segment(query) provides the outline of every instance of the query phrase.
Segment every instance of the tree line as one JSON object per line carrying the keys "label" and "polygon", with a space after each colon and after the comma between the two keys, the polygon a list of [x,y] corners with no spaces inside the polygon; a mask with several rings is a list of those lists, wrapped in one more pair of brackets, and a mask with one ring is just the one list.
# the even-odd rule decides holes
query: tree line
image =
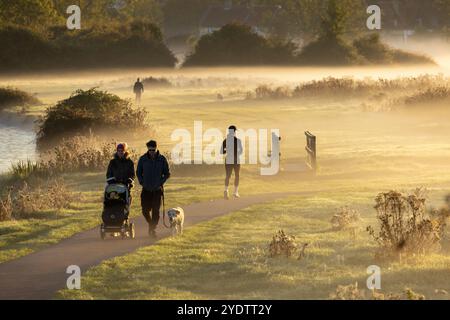
{"label": "tree line", "polygon": [[[225,0],[82,0],[0,0],[0,24],[13,24],[38,29],[44,29],[50,26],[63,24],[67,16],[66,11],[67,7],[75,4],[81,8],[83,16],[83,23],[85,27],[90,27],[94,24],[126,23],[135,19],[142,19],[153,23],[163,28],[167,28],[183,30],[195,29],[198,25],[207,8],[212,5],[223,5]],[[263,15],[263,24],[274,33],[282,36],[304,34],[314,35],[320,30],[322,18],[326,13],[328,0],[234,0],[233,5],[244,5],[263,6],[267,8]],[[424,15],[436,15],[439,19],[441,28],[450,27],[450,0],[398,0],[402,8],[402,12],[408,20],[416,19],[417,11]],[[377,4],[377,0],[369,2],[365,0],[341,0],[342,5],[348,16],[349,22],[346,27],[349,31],[365,27],[366,8],[370,4]]]}

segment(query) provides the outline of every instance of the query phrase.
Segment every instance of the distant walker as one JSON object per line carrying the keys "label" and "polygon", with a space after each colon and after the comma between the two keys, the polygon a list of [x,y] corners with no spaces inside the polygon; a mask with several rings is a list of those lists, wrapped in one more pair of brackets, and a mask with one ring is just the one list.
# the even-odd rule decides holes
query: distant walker
{"label": "distant walker", "polygon": [[140,78],[138,78],[136,84],[135,82],[133,90],[136,96],[136,104],[140,105],[141,101],[141,98],[144,91],[144,86],[142,82],[141,83]]}

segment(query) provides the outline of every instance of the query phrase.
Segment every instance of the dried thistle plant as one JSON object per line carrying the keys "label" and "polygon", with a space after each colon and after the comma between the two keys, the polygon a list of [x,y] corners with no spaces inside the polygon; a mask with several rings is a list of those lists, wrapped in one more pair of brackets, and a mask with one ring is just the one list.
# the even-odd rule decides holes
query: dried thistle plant
{"label": "dried thistle plant", "polygon": [[[331,294],[330,297],[331,300],[424,300],[427,298],[423,295],[415,292],[410,288],[406,288],[403,292],[399,293],[391,293],[385,294],[376,290],[363,290],[358,288],[358,282],[346,286],[340,285],[337,287],[336,291]],[[366,292],[370,292],[367,296]]]}
{"label": "dried thistle plant", "polygon": [[13,211],[13,206],[11,194],[12,190],[13,189],[9,188],[6,195],[3,199],[0,199],[0,221],[6,221],[11,220],[12,215]]}
{"label": "dried thistle plant", "polygon": [[337,288],[335,292],[330,295],[330,299],[333,300],[364,300],[366,299],[364,290],[360,290],[358,287],[358,283],[356,282],[355,284],[351,284],[346,286],[340,285]]}
{"label": "dried thistle plant", "polygon": [[410,288],[406,288],[403,292],[399,293],[392,293],[384,294],[376,291],[372,291],[372,300],[409,300],[413,301],[418,300],[424,300],[427,298],[423,295],[415,292],[411,289]]}
{"label": "dried thistle plant", "polygon": [[293,255],[297,248],[295,241],[295,236],[286,235],[284,231],[280,229],[273,237],[272,241],[269,245],[269,253],[270,257],[283,256],[290,257]]}
{"label": "dried thistle plant", "polygon": [[396,191],[392,191],[385,193],[381,193],[375,198],[376,203],[377,217],[379,224],[379,230],[377,234],[373,227],[369,226],[367,230],[370,234],[380,246],[379,255],[383,256],[409,254],[423,254],[440,249],[440,243],[442,238],[444,227],[444,220],[433,218],[427,211],[425,206],[426,202],[425,190],[418,188],[412,194],[406,195]]}
{"label": "dried thistle plant", "polygon": [[332,226],[334,230],[340,230],[357,228],[359,224],[362,220],[360,214],[357,210],[349,208],[348,206],[344,206],[346,207],[341,207],[332,218],[331,221]]}

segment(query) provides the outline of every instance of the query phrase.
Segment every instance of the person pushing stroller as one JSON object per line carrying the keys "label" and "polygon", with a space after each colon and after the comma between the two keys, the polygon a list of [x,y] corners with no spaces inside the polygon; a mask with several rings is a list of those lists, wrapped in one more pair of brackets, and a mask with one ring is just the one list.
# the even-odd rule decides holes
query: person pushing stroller
{"label": "person pushing stroller", "polygon": [[128,151],[128,147],[126,143],[121,143],[117,145],[116,152],[113,159],[109,163],[106,176],[108,184],[116,183],[120,183],[126,185],[130,190],[133,186],[134,181],[135,177],[135,168],[133,160],[131,159]]}
{"label": "person pushing stroller", "polygon": [[107,180],[107,184],[105,188],[103,208],[102,217],[103,223],[100,228],[101,239],[105,239],[107,234],[111,234],[114,236],[121,235],[122,239],[129,238],[135,239],[135,230],[134,223],[130,223],[129,218],[132,198],[131,193],[135,176],[134,167],[134,162],[130,159],[126,143],[119,143],[117,147],[114,157],[109,163],[106,176]]}

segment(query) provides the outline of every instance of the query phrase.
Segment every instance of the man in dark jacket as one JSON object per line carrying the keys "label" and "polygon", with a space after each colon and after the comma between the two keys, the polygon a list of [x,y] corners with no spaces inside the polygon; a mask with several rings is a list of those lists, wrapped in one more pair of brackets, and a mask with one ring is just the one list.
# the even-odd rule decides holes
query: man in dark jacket
{"label": "man in dark jacket", "polygon": [[115,182],[122,183],[130,187],[132,184],[135,177],[134,162],[130,159],[129,154],[127,151],[127,143],[121,143],[117,145],[117,151],[113,158],[110,162],[108,167],[106,176],[107,178],[107,182],[110,183]]}
{"label": "man in dark jacket", "polygon": [[139,182],[142,186],[141,202],[142,210],[144,216],[149,225],[149,235],[154,238],[156,237],[156,228],[159,222],[161,202],[164,190],[163,188],[165,183],[170,177],[170,171],[167,159],[158,152],[156,141],[151,141],[147,143],[148,152],[142,156],[139,160],[137,168],[137,175]]}
{"label": "man in dark jacket", "polygon": [[240,158],[243,152],[242,141],[236,137],[237,126],[230,126],[228,130],[229,130],[227,137],[223,142],[221,150],[221,154],[225,155],[225,168],[226,174],[225,183],[224,198],[229,201],[229,192],[228,190],[233,170],[235,174],[235,178],[234,185],[235,187],[233,195],[236,199],[240,198],[239,192],[240,174],[241,165],[240,162]]}

